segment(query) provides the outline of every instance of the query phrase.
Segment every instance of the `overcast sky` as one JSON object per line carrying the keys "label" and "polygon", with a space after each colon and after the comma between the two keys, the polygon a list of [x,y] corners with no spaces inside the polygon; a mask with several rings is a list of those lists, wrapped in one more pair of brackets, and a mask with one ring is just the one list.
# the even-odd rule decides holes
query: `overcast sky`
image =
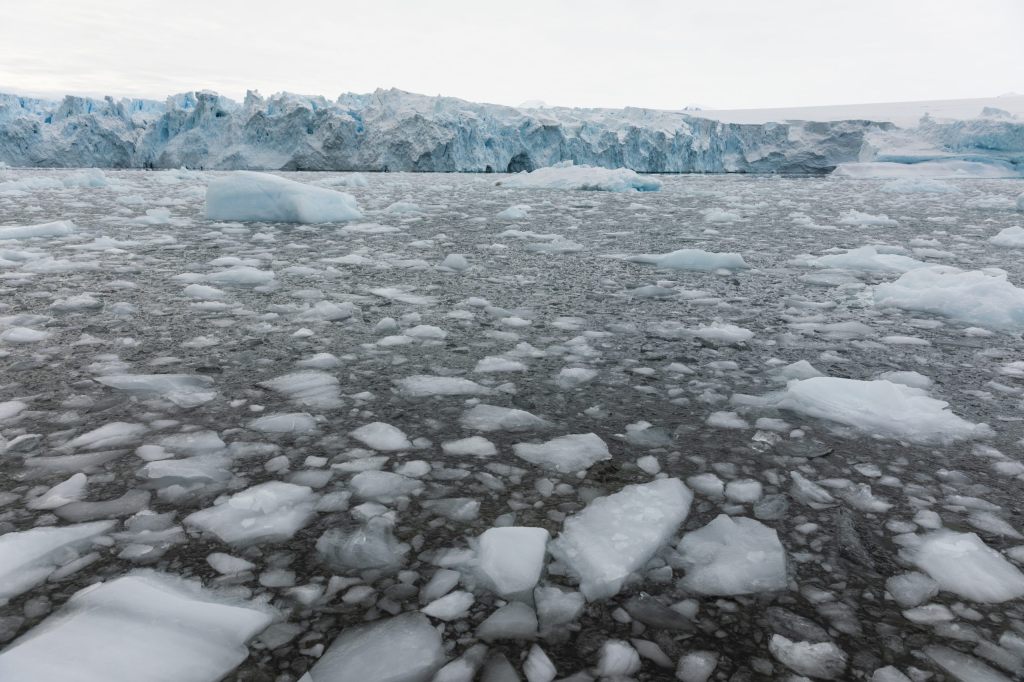
{"label": "overcast sky", "polygon": [[249,87],[267,94],[283,90],[334,97],[344,91],[367,92],[381,86],[514,105],[529,99],[565,106],[638,106],[676,109],[691,103],[720,109],[981,97],[1024,91],[1024,0],[566,0],[519,0],[499,3],[482,0],[290,0],[0,0],[0,90],[28,94],[112,94],[160,98],[186,90],[211,89],[239,99]]}

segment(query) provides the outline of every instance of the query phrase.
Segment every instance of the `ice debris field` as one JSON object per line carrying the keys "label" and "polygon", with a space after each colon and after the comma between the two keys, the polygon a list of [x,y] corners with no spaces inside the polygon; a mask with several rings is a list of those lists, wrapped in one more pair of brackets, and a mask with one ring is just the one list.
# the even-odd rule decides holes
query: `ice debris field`
{"label": "ice debris field", "polygon": [[661,176],[567,164],[509,176],[0,169],[0,681],[249,682],[652,680],[1011,680],[1024,673],[1024,343],[1024,180],[969,176],[924,177],[915,169],[868,166],[817,178]]}

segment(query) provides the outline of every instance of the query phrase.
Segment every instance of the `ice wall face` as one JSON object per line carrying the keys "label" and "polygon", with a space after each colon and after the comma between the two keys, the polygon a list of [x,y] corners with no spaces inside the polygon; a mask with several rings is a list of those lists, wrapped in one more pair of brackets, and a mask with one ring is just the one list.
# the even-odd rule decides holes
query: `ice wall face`
{"label": "ice wall face", "polygon": [[610,110],[552,108],[528,110],[381,89],[369,95],[343,95],[336,101],[281,93],[267,99],[251,91],[241,104],[207,91],[171,96],[164,102],[67,97],[59,103],[0,94],[0,161],[15,166],[64,167],[80,166],[280,170],[316,170],[518,172],[566,161],[611,168],[625,167],[641,172],[828,173],[838,164],[874,158],[879,152],[877,140],[905,134],[923,139],[941,155],[988,155],[1019,162],[1024,158],[1024,124],[1009,119],[941,124],[926,122],[913,131],[897,130],[890,124],[870,121],[794,122],[755,124],[724,123],[677,112],[637,109]]}

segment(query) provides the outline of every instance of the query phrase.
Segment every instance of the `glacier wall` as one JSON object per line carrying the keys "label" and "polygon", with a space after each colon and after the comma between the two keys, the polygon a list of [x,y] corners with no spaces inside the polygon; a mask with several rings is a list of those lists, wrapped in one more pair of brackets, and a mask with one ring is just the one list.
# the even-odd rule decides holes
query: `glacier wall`
{"label": "glacier wall", "polygon": [[686,112],[639,109],[523,109],[414,94],[392,89],[366,94],[344,94],[335,101],[285,93],[266,98],[250,91],[242,104],[211,92],[183,93],[158,102],[152,100],[68,97],[58,102],[0,94],[0,163],[21,167],[175,168],[278,170],[498,172],[530,170],[568,160],[576,163],[657,173],[827,173],[840,163],[885,159],[913,162],[935,158],[989,159],[1024,170],[1024,123],[1017,120],[925,121],[913,129],[900,129],[887,122],[858,120],[821,122],[798,121],[758,124],[723,123]]}

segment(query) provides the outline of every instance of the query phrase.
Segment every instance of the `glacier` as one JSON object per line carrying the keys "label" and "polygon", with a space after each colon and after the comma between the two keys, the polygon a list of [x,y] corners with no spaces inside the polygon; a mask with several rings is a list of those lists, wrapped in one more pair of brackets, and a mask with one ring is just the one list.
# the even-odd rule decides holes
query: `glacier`
{"label": "glacier", "polygon": [[67,96],[60,102],[0,93],[0,163],[18,167],[176,168],[219,170],[396,171],[515,173],[567,162],[606,168],[625,168],[644,173],[754,173],[827,174],[840,165],[867,162],[909,165],[938,161],[982,165],[988,174],[1018,176],[1024,168],[1024,119],[986,109],[971,119],[940,119],[923,116],[914,124],[856,118],[841,120],[784,120],[754,123],[726,122],[700,112],[638,109],[519,108],[380,89],[368,94],[342,94],[338,99],[282,93],[267,97],[250,90],[241,104],[211,91],[191,92],[170,96],[165,101]]}

